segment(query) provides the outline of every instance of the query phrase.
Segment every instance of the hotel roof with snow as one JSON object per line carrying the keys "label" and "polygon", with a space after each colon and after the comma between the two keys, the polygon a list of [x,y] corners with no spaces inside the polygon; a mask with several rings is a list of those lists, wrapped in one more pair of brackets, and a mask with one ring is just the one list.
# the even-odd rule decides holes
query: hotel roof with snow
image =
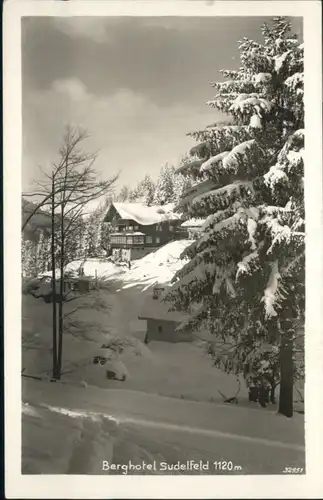
{"label": "hotel roof with snow", "polygon": [[106,220],[114,209],[117,212],[121,219],[132,220],[143,226],[156,224],[168,220],[178,220],[182,217],[174,211],[174,204],[148,206],[142,203],[112,203],[105,217]]}

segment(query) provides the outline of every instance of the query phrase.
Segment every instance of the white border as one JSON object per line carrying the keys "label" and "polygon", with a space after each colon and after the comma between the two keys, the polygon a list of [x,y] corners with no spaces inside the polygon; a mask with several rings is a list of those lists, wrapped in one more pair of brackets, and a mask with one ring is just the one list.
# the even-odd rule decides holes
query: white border
{"label": "white border", "polygon": [[[322,428],[323,424],[323,351],[322,318],[323,304],[323,279],[322,140],[321,100],[322,94],[321,39],[321,6],[319,1],[217,1],[213,2],[179,1],[69,1],[11,1],[4,3],[4,227],[5,243],[4,247],[5,347],[5,427],[6,433],[5,462],[6,498],[281,498],[319,498],[323,492]],[[20,265],[21,185],[20,172],[22,144],[21,131],[21,16],[91,16],[271,16],[283,15],[304,17],[305,62],[306,156],[305,194],[307,225],[307,254],[306,273],[307,301],[306,340],[306,428],[307,474],[303,476],[241,476],[237,477],[209,476],[156,477],[122,476],[23,476],[20,471],[21,459],[21,377],[21,308]]]}

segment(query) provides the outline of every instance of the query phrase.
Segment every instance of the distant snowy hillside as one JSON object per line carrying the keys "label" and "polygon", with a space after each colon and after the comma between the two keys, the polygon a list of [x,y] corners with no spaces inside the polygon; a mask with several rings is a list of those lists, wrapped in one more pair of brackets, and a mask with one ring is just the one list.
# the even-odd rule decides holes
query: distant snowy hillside
{"label": "distant snowy hillside", "polygon": [[29,220],[25,228],[24,229],[23,234],[26,239],[38,239],[40,231],[43,231],[46,235],[50,234],[51,223],[51,219],[50,214],[45,211],[46,210],[37,209],[37,204],[30,202],[23,198],[22,199],[22,223],[24,224],[33,212],[35,212]]}
{"label": "distant snowy hillside", "polygon": [[[84,267],[84,272],[86,276],[94,276],[97,274],[98,278],[115,279],[123,283],[122,288],[128,288],[140,284],[147,288],[157,282],[162,283],[169,282],[177,271],[185,264],[180,258],[181,254],[187,246],[191,244],[192,240],[180,240],[168,243],[159,249],[132,263],[132,267],[130,270],[122,266],[118,266],[111,262],[105,261],[101,259],[90,259],[85,262]],[[77,270],[83,261],[74,261],[67,266],[66,271]]]}

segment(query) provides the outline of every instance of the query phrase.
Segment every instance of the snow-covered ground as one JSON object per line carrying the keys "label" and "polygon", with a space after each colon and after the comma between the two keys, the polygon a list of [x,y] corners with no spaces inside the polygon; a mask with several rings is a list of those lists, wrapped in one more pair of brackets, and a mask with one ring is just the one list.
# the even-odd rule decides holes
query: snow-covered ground
{"label": "snow-covered ground", "polygon": [[[203,401],[213,400],[218,401],[222,399],[218,389],[228,395],[234,395],[238,389],[235,377],[227,375],[213,367],[210,359],[199,345],[187,343],[150,342],[147,347],[143,342],[147,322],[137,320],[138,312],[149,291],[142,292],[140,288],[121,289],[119,293],[114,293],[120,283],[114,283],[114,289],[93,292],[93,301],[85,297],[80,304],[82,308],[68,318],[73,325],[64,336],[63,359],[63,379],[78,383],[84,381],[90,385],[106,388],[118,388],[135,390],[192,400]],[[35,376],[49,377],[51,373],[52,359],[51,349],[52,343],[51,332],[52,308],[42,300],[29,296],[23,296],[23,350],[22,365],[26,373]],[[123,352],[115,356],[107,365],[93,364],[94,356],[108,354],[100,346],[114,339],[120,339],[124,347]],[[106,371],[110,365],[124,371],[128,378],[123,382],[106,380]],[[77,307],[72,303],[65,306],[66,314]],[[243,385],[239,396],[246,400],[246,390]],[[91,307],[95,302],[96,308]]]}
{"label": "snow-covered ground", "polygon": [[151,473],[161,473],[159,466],[163,461],[169,464],[184,463],[191,460],[209,462],[209,469],[197,471],[183,471],[179,473],[220,474],[229,472],[213,469],[213,461],[231,461],[239,467],[233,473],[244,474],[281,474],[285,466],[305,468],[304,437],[302,432],[303,420],[300,415],[291,421],[272,413],[254,411],[244,408],[184,401],[131,391],[112,390],[108,392],[94,387],[82,388],[66,384],[24,380],[23,385],[24,402],[23,407],[23,472],[28,473],[41,473],[102,474],[102,459],[120,465],[156,462],[157,470]]}
{"label": "snow-covered ground", "polygon": [[27,474],[94,474],[99,472],[101,460],[111,460],[113,455],[113,442],[116,436],[117,424],[114,419],[91,414],[90,412],[78,412],[69,410],[65,408],[55,408],[42,406],[38,403],[31,405],[25,401],[22,406],[22,473]]}
{"label": "snow-covered ground", "polygon": [[[146,346],[143,342],[147,323],[138,319],[138,313],[153,284],[168,281],[183,264],[178,257],[190,242],[186,240],[169,244],[133,264],[131,271],[110,263],[92,259],[85,263],[85,275],[107,278],[104,287],[64,306],[68,328],[64,335],[62,383],[50,383],[52,359],[51,340],[52,307],[41,299],[23,294],[22,322],[23,338],[22,365],[24,371],[23,386],[23,422],[23,470],[27,473],[102,473],[100,466],[102,460],[113,460],[123,464],[129,461],[166,461],[174,463],[178,460],[235,460],[243,466],[236,473],[279,473],[284,465],[304,467],[304,425],[302,416],[296,414],[292,421],[276,415],[274,407],[270,406],[265,410],[249,405],[244,383],[238,395],[239,405],[223,405],[219,390],[227,396],[233,396],[237,391],[237,379],[214,368],[210,359],[198,344],[151,342]],[[110,366],[126,376],[125,382],[106,379],[106,371]],[[115,353],[101,348],[102,344],[121,341],[123,352]],[[93,357],[103,353],[110,357],[107,365],[93,364]],[[25,377],[26,375],[39,376],[48,380],[41,382]]]}
{"label": "snow-covered ground", "polygon": [[[233,376],[227,375],[212,366],[211,360],[198,344],[182,343],[176,344],[160,342],[150,342],[147,347],[143,342],[146,330],[146,322],[138,319],[139,312],[148,294],[152,294],[149,287],[157,281],[162,282],[169,281],[178,268],[183,264],[179,259],[180,253],[191,242],[184,240],[170,243],[136,262],[131,270],[123,270],[109,262],[102,262],[92,259],[85,263],[85,274],[94,276],[96,269],[99,276],[109,276],[105,288],[64,305],[64,313],[68,315],[66,322],[68,328],[64,335],[63,360],[63,378],[72,382],[85,382],[90,385],[106,388],[118,388],[135,390],[196,401],[222,401],[219,390],[228,397],[235,395],[237,391],[237,379]],[[52,339],[51,335],[52,309],[51,304],[45,304],[43,300],[24,294],[22,311],[23,345],[22,365],[26,374],[47,377],[51,376],[52,356]],[[102,344],[120,339],[124,348],[122,353],[112,355],[101,348]],[[126,374],[125,382],[108,380],[105,371],[110,368],[116,369],[120,375]],[[93,364],[93,358],[98,355],[105,355],[111,358],[107,365]],[[242,383],[238,397],[241,404],[248,404],[246,386]]]}
{"label": "snow-covered ground", "polygon": [[[189,240],[181,240],[171,242],[142,258],[132,262],[130,271],[126,266],[119,266],[106,260],[100,259],[88,259],[84,265],[84,272],[86,276],[93,276],[97,275],[99,278],[112,279],[117,279],[121,284],[121,288],[132,287],[140,285],[145,289],[157,282],[164,283],[169,282],[172,278],[177,270],[181,268],[185,262],[180,260],[180,255],[188,245],[193,242]],[[74,261],[67,266],[66,271],[76,271],[82,263],[82,261]]]}

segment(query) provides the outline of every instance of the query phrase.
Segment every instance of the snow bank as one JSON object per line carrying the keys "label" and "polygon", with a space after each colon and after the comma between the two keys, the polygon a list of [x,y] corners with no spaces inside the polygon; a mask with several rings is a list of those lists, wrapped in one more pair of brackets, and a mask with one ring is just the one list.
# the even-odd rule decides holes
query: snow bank
{"label": "snow bank", "polygon": [[121,278],[124,284],[123,288],[129,288],[141,284],[145,285],[145,290],[157,282],[162,283],[166,283],[170,282],[176,272],[183,267],[185,261],[181,260],[180,256],[186,247],[190,245],[193,242],[190,240],[179,240],[167,244],[156,251],[151,253],[139,260],[133,265],[132,269],[123,274]]}
{"label": "snow bank", "polygon": [[77,272],[81,265],[83,266],[85,276],[89,276],[94,277],[97,275],[98,278],[108,278],[117,277],[118,275],[123,273],[126,267],[126,264],[122,265],[118,265],[106,259],[98,259],[92,258],[85,261],[78,260],[70,263],[66,266],[66,272]]}
{"label": "snow bank", "polygon": [[[123,284],[122,288],[129,288],[140,284],[145,286],[145,289],[157,282],[165,283],[171,281],[174,275],[185,263],[179,258],[185,248],[191,244],[192,240],[181,240],[168,243],[159,249],[132,263],[132,267],[129,271],[125,265],[117,265],[113,262],[93,259],[87,260],[84,264],[84,272],[86,276],[94,276],[97,274],[98,278],[115,279]],[[74,261],[66,267],[66,271],[76,271],[82,263],[82,261]]]}

